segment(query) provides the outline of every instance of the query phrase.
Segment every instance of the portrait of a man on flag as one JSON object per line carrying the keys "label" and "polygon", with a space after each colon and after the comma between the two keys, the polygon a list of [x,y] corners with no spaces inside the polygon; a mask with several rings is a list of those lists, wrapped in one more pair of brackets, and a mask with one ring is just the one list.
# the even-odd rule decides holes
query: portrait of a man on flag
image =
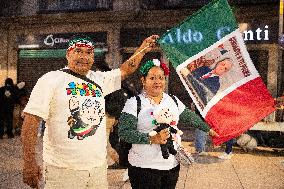
{"label": "portrait of a man on flag", "polygon": [[[180,69],[179,73],[184,83],[186,83],[187,90],[192,94],[200,104],[204,104],[200,108],[203,109],[213,97],[230,87],[235,83],[252,74],[250,73],[257,71],[255,70],[249,71],[245,62],[241,62],[241,66],[238,62],[239,61],[238,50],[240,48],[237,43],[235,38],[231,38],[217,47],[210,51],[204,55],[191,62],[187,61],[183,64],[181,64],[185,66]],[[247,69],[243,69],[244,66]]]}

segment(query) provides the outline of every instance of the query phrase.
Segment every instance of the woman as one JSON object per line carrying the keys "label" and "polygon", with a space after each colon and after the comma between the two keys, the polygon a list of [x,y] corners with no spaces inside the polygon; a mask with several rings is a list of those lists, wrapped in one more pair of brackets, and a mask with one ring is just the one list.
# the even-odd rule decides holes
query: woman
{"label": "woman", "polygon": [[[161,130],[157,135],[151,136],[149,134],[155,127],[155,121],[153,117],[153,113],[156,108],[168,108],[172,114],[177,114],[177,118],[176,122],[186,123],[209,133],[209,135],[214,136],[218,134],[211,129],[193,112],[186,108],[184,104],[175,97],[176,100],[164,92],[166,81],[166,77],[169,73],[167,66],[156,59],[147,61],[141,68],[140,71],[143,75],[141,79],[144,91],[139,95],[141,107],[137,107],[138,102],[136,97],[133,97],[127,100],[121,115],[119,122],[119,135],[121,139],[133,144],[129,153],[128,158],[130,165],[128,172],[131,185],[133,189],[171,189],[175,188],[179,174],[180,166],[175,157],[176,156],[171,155],[166,159],[163,158],[160,146],[160,144],[165,144],[170,135],[168,129]],[[175,146],[176,148],[176,142],[174,142]]]}

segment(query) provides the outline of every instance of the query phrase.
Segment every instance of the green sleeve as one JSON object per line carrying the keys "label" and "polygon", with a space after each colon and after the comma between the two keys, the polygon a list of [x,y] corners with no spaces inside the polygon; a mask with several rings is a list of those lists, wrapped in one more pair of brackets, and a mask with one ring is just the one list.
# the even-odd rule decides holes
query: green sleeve
{"label": "green sleeve", "polygon": [[195,113],[194,112],[190,110],[186,107],[182,113],[180,114],[179,119],[179,123],[180,123],[184,124],[188,126],[192,126],[203,131],[208,132],[209,132],[210,128],[200,117],[200,116]]}
{"label": "green sleeve", "polygon": [[136,117],[131,114],[127,114],[129,113],[122,112],[122,113],[119,120],[118,127],[118,134],[121,139],[129,143],[136,144],[150,144],[150,142],[148,137],[148,133],[142,133],[137,130],[137,121],[138,123],[137,117]]}

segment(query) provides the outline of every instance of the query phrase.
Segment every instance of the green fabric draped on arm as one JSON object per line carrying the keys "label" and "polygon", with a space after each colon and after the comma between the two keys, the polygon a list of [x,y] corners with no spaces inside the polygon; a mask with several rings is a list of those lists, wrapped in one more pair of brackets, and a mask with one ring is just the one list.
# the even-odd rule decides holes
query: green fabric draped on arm
{"label": "green fabric draped on arm", "polygon": [[203,131],[208,132],[209,132],[210,128],[197,114],[190,110],[186,107],[182,113],[180,115],[179,119],[179,123],[186,124],[184,125],[192,126]]}
{"label": "green fabric draped on arm", "polygon": [[134,115],[123,112],[122,113],[120,117],[118,126],[119,128],[118,133],[120,138],[125,141],[129,143],[136,144],[150,144],[149,138],[148,137],[148,133],[142,133],[137,130],[137,121],[138,123],[137,117],[134,116]]}

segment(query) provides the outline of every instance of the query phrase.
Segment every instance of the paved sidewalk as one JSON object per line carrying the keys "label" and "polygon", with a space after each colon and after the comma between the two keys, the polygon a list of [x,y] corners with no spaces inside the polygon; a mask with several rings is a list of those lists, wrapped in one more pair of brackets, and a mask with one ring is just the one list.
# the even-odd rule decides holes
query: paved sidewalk
{"label": "paved sidewalk", "polygon": [[[180,177],[176,188],[179,189],[256,189],[284,189],[284,157],[283,153],[276,152],[269,148],[264,148],[258,147],[254,152],[246,153],[238,148],[233,148],[234,155],[231,160],[222,161],[217,158],[218,155],[223,152],[222,148],[213,149],[209,151],[210,156],[202,157],[195,157],[196,163],[189,168],[182,167],[180,173]],[[6,139],[0,140],[0,189],[26,189],[30,188],[22,182],[22,176],[21,169],[22,165],[21,150],[21,142],[19,137],[12,139]],[[130,189],[131,187],[129,182],[122,182],[122,175],[125,170],[114,170],[108,169],[109,189]],[[185,146],[187,146],[190,152],[193,152],[192,144],[189,142],[184,142]],[[38,152],[40,161],[41,146],[39,145]],[[108,164],[114,163],[109,159]]]}

